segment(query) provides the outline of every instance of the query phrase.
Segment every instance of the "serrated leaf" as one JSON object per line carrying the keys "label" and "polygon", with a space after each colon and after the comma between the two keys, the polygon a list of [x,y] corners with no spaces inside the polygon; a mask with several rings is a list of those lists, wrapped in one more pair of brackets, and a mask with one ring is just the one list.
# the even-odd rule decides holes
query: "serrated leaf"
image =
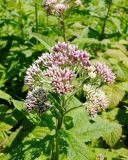
{"label": "serrated leaf", "polygon": [[116,78],[117,80],[122,81],[127,81],[128,73],[128,67],[127,67],[122,63],[118,63],[120,64],[115,64],[113,67],[114,71],[115,69]]}
{"label": "serrated leaf", "polygon": [[35,33],[31,33],[31,37],[33,37],[37,39],[41,44],[45,46],[46,49],[50,52],[51,52],[51,47],[56,43],[54,41],[46,37],[41,34]]}
{"label": "serrated leaf", "polygon": [[89,151],[85,144],[80,141],[79,140],[78,138],[72,135],[68,135],[68,143],[69,145],[67,159],[70,160],[79,160],[77,159],[84,160],[92,160],[93,155],[92,155],[91,151]]}
{"label": "serrated leaf", "polygon": [[128,58],[125,54],[124,52],[123,52],[119,49],[109,49],[105,52],[105,56],[106,55],[110,57],[114,58],[118,60],[118,62],[122,62],[126,67],[128,67],[128,63],[126,62],[128,62]]}
{"label": "serrated leaf", "polygon": [[121,22],[118,18],[114,17],[112,17],[110,18],[113,23],[116,27],[120,34],[121,32],[122,34]]}
{"label": "serrated leaf", "polygon": [[30,133],[34,138],[41,138],[41,139],[47,135],[51,134],[50,133],[50,132],[49,128],[45,127],[36,126],[34,130]]}
{"label": "serrated leaf", "polygon": [[112,107],[114,107],[118,105],[119,103],[123,98],[125,94],[125,92],[122,87],[117,84],[113,84],[109,86],[105,85],[101,88],[105,91],[107,97],[108,97],[109,102],[109,106]]}
{"label": "serrated leaf", "polygon": [[[20,131],[21,131],[22,127],[18,128],[15,132],[11,132],[13,133],[9,136],[7,143],[6,141],[6,146],[10,147],[13,142]],[[18,142],[17,141],[17,143],[18,143]]]}
{"label": "serrated leaf", "polygon": [[[1,120],[0,118],[1,123],[0,121],[0,131],[3,130],[7,130],[5,129],[6,127],[10,129],[15,125],[16,125],[17,121],[12,115],[8,115],[10,116],[7,116],[3,119]],[[6,124],[6,125],[5,126],[5,124]]]}
{"label": "serrated leaf", "polygon": [[41,156],[35,159],[36,160],[47,160],[47,157],[43,155],[41,155]]}
{"label": "serrated leaf", "polygon": [[122,135],[122,129],[121,125],[120,125],[116,123],[115,123],[113,127],[113,130],[110,131],[110,133],[106,133],[108,132],[104,133],[103,138],[106,142],[111,148],[114,147],[114,146],[118,141]]}
{"label": "serrated leaf", "polygon": [[11,158],[9,154],[1,153],[0,154],[0,159],[5,160],[9,160]]}
{"label": "serrated leaf", "polygon": [[82,107],[81,109],[78,109],[71,112],[73,113],[69,113],[73,118],[74,123],[74,127],[68,131],[71,135],[73,133],[78,139],[83,141],[86,142],[94,140],[98,138],[103,137],[107,144],[111,146],[112,148],[115,145],[120,138],[122,134],[122,129],[121,125],[116,122],[108,121],[110,120],[104,119],[102,118],[97,115],[97,117],[95,118],[93,123],[90,122],[87,116],[87,115],[83,109]]}
{"label": "serrated leaf", "polygon": [[5,92],[1,90],[0,91],[0,98],[5,100],[9,102],[10,103],[11,103],[11,99],[12,97],[8,94]]}
{"label": "serrated leaf", "polygon": [[11,100],[15,108],[17,108],[19,110],[23,110],[24,108],[24,102],[23,101],[13,100],[15,99]]}
{"label": "serrated leaf", "polygon": [[113,121],[119,121],[120,124],[127,125],[128,119],[128,113],[126,112],[126,108],[115,108],[111,110],[112,111],[106,112],[103,114],[103,119],[105,117],[107,119]]}
{"label": "serrated leaf", "polygon": [[126,159],[124,160],[128,160],[128,149],[124,148],[121,148],[116,150],[114,149],[112,150],[113,152],[119,154],[121,158],[122,157]]}
{"label": "serrated leaf", "polygon": [[68,108],[69,110],[69,108],[73,108],[81,105],[82,104],[79,99],[74,96],[70,98],[67,104]]}

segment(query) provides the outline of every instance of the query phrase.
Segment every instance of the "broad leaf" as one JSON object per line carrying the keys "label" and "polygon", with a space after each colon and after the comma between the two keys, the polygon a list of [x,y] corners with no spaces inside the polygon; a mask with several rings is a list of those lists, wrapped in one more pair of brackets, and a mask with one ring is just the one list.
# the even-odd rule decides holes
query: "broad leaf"
{"label": "broad leaf", "polygon": [[51,47],[56,43],[54,41],[40,34],[36,33],[31,33],[31,37],[33,37],[37,39],[42,45],[44,45],[45,48],[50,52],[51,52]]}
{"label": "broad leaf", "polygon": [[0,98],[5,100],[9,102],[10,104],[11,102],[11,96],[5,92],[1,90],[0,91]]}
{"label": "broad leaf", "polygon": [[24,109],[24,102],[23,101],[13,100],[15,99],[11,100],[15,108],[16,108],[21,111],[22,110]]}
{"label": "broad leaf", "polygon": [[43,139],[45,136],[50,134],[50,130],[46,127],[44,127],[36,126],[35,129],[29,134],[34,138],[38,138]]}
{"label": "broad leaf", "polygon": [[114,107],[118,105],[119,103],[123,98],[125,94],[125,92],[123,88],[124,87],[122,87],[117,84],[113,84],[109,86],[105,85],[101,88],[105,91],[107,97],[108,97],[109,102],[109,106],[113,108]]}
{"label": "broad leaf", "polygon": [[78,138],[72,135],[69,135],[68,137],[68,141],[69,145],[67,159],[70,160],[79,160],[77,159],[84,160],[92,160],[92,158],[93,156],[91,151],[89,151],[85,144],[80,141],[79,140]]}

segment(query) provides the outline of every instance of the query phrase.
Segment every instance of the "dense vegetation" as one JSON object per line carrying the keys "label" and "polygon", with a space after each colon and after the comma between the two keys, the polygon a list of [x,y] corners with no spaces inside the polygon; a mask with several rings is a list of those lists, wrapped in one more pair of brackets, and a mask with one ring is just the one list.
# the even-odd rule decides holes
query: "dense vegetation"
{"label": "dense vegetation", "polygon": [[[84,108],[80,108],[70,111],[64,118],[62,128],[57,132],[59,151],[58,149],[59,159],[62,160],[102,160],[103,158],[107,160],[128,160],[128,73],[128,15],[128,0],[83,0],[80,6],[74,3],[76,2],[70,0],[69,7],[65,12],[64,21],[59,17],[47,13],[43,2],[39,0],[1,0],[0,3],[0,159],[6,160],[10,159],[17,160],[33,160],[50,160],[52,159],[57,160],[54,150],[55,143],[56,113],[52,109],[42,114],[26,112],[24,103],[28,88],[24,83],[24,76],[25,78],[27,68],[43,53],[50,52],[52,47],[59,41],[62,42],[67,41],[78,46],[79,49],[83,49],[90,53],[90,57],[92,64],[98,61],[105,62],[112,70],[116,76],[115,83],[107,85],[102,82],[101,86],[109,100],[109,105],[106,111],[99,113],[94,119],[90,119]],[[81,90],[70,99],[69,105],[71,109],[75,105],[79,105],[85,100],[83,92]],[[57,106],[60,100],[57,94],[51,94],[55,100],[53,106]],[[73,83],[78,83],[79,79]]]}

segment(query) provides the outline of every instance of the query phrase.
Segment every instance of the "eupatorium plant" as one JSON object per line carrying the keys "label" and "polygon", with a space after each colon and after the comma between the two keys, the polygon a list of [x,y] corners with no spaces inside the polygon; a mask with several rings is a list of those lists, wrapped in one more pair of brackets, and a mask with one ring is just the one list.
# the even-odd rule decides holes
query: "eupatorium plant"
{"label": "eupatorium plant", "polygon": [[[40,114],[45,112],[49,109],[57,111],[56,114],[59,116],[56,116],[58,122],[56,130],[56,134],[61,127],[63,122],[64,116],[70,111],[79,107],[83,107],[90,117],[92,118],[96,116],[98,112],[104,111],[107,107],[109,102],[104,92],[100,87],[103,83],[110,84],[115,80],[115,76],[109,68],[105,64],[100,62],[92,63],[89,58],[89,54],[85,51],[79,50],[77,46],[68,43],[62,42],[58,42],[52,49],[52,53],[43,53],[27,70],[25,79],[25,83],[28,87],[28,94],[25,102],[26,110],[28,111],[37,110]],[[75,106],[72,108],[68,105],[71,103],[68,103],[73,96],[77,95],[78,91],[79,92],[83,93],[85,101],[79,106]],[[60,98],[58,102],[54,95]],[[53,155],[57,158],[58,154],[56,153]],[[59,144],[56,144],[56,150],[57,150]],[[54,101],[57,101],[57,104],[55,105]]]}
{"label": "eupatorium plant", "polygon": [[[29,90],[26,101],[26,106],[27,110],[31,110],[34,109],[34,105],[37,106],[40,101],[45,102],[47,96],[46,96],[49,92],[53,92],[57,93],[60,97],[67,97],[73,93],[79,88],[83,89],[83,91],[86,96],[86,101],[83,105],[89,114],[90,115],[95,117],[96,113],[106,109],[108,104],[108,101],[105,95],[105,94],[99,87],[102,83],[106,83],[109,84],[113,82],[115,78],[115,76],[112,72],[105,64],[105,63],[98,62],[93,64],[89,59],[89,55],[86,51],[80,50],[78,50],[77,46],[66,43],[65,42],[61,43],[59,42],[52,48],[52,52],[50,53],[43,53],[27,70],[25,78],[25,84],[28,86]],[[44,108],[47,106],[43,104],[42,104],[41,105],[45,107]],[[76,86],[75,81],[77,81],[77,85]],[[48,85],[48,88],[44,87]],[[45,108],[41,110],[45,111]]]}

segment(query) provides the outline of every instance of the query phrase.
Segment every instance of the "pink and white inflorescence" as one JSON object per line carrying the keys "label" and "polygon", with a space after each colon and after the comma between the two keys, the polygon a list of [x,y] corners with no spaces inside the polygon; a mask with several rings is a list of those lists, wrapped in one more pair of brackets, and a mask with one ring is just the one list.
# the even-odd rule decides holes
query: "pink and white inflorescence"
{"label": "pink and white inflorescence", "polygon": [[[107,83],[111,83],[115,80],[115,76],[109,68],[103,63],[97,62],[96,64],[92,64],[89,58],[89,54],[85,51],[81,50],[79,50],[77,46],[62,42],[62,43],[58,42],[52,49],[52,53],[43,53],[27,70],[25,78],[25,84],[28,85],[29,89],[30,90],[28,94],[25,102],[27,110],[29,110],[33,109],[37,102],[38,97],[39,93],[38,94],[39,89],[35,91],[33,89],[37,87],[41,87],[43,82],[44,83],[48,83],[53,91],[61,95],[65,94],[69,92],[72,92],[75,88],[73,81],[77,76],[81,76],[81,72],[79,75],[79,70],[82,71],[83,79],[83,80],[87,78],[88,78],[88,82],[89,84],[89,79],[93,79],[93,82],[98,82],[99,85],[99,81],[97,81],[97,78],[99,78],[99,74],[102,77],[103,81]],[[106,109],[108,105],[108,100],[106,97],[104,92],[100,89],[92,85],[84,85],[84,90],[86,94],[86,100],[87,100],[84,104],[85,107],[88,113],[91,117],[95,117],[97,113]],[[40,105],[44,106],[44,111],[46,106],[40,103],[39,107]],[[40,93],[44,93],[42,90]],[[37,96],[34,94],[37,93]],[[38,83],[35,82],[37,81]]]}
{"label": "pink and white inflorescence", "polygon": [[81,0],[76,0],[75,2],[78,6],[82,6],[82,4]]}
{"label": "pink and white inflorescence", "polygon": [[60,94],[65,94],[63,93],[70,92],[72,90],[72,86],[71,82],[73,79],[74,75],[73,71],[68,68],[61,69],[61,68],[57,66],[53,66],[49,68],[48,68],[45,73],[45,76],[51,77],[51,84],[54,90]]}
{"label": "pink and white inflorescence", "polygon": [[57,3],[57,0],[46,0],[44,4],[46,7],[51,6]]}
{"label": "pink and white inflorescence", "polygon": [[68,7],[69,6],[63,3],[58,3],[55,5],[55,9],[56,13],[58,13],[63,14],[64,12]]}
{"label": "pink and white inflorescence", "polygon": [[25,80],[25,84],[30,88],[28,89],[32,89],[35,81],[35,76],[36,78],[39,74],[40,76],[41,71],[42,72],[38,64],[33,63],[27,70],[26,73]]}
{"label": "pink and white inflorescence", "polygon": [[103,81],[109,84],[113,82],[115,80],[115,76],[112,72],[111,69],[108,68],[108,65],[107,67],[105,63],[98,62],[95,64],[96,70],[96,72],[102,77]]}
{"label": "pink and white inflorescence", "polygon": [[49,14],[56,14],[56,13],[60,15],[62,15],[64,12],[68,7],[67,1],[63,1],[53,0],[46,0],[43,4],[43,5],[46,9]]}
{"label": "pink and white inflorescence", "polygon": [[97,88],[91,85],[84,85],[84,88],[83,88],[86,94],[86,100],[87,100],[84,105],[88,113],[91,117],[95,117],[97,113],[97,112],[104,111],[107,107],[109,102],[108,101],[107,97],[106,97],[104,92],[99,88]]}
{"label": "pink and white inflorescence", "polygon": [[25,106],[27,111],[32,111],[34,109],[38,110],[39,113],[45,112],[49,107],[50,106],[46,104],[47,98],[45,91],[42,89],[44,88],[38,87],[34,89],[33,90],[28,92],[25,102]]}

